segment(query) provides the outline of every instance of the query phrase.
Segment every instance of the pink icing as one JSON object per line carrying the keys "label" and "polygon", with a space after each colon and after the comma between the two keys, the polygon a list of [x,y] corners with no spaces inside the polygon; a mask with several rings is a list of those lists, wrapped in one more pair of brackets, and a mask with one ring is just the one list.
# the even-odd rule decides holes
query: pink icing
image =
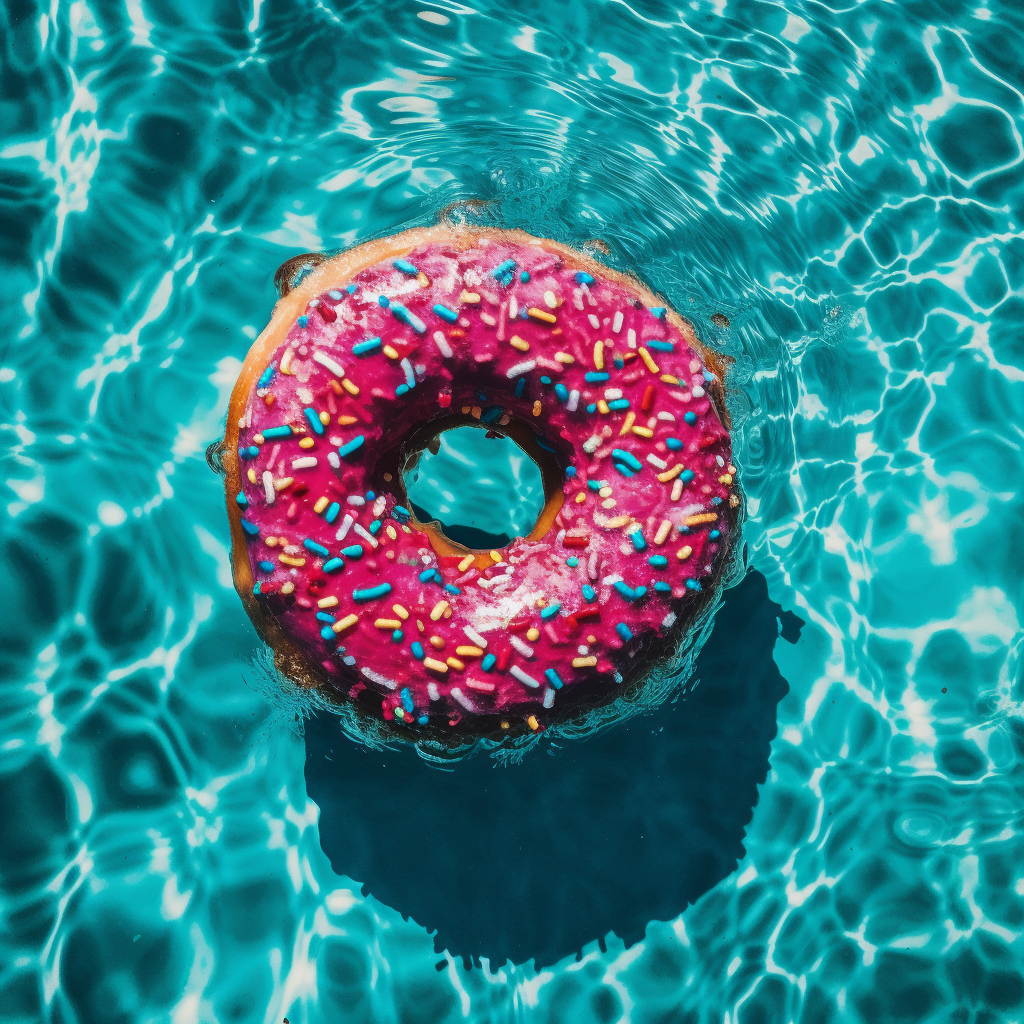
{"label": "pink icing", "polygon": [[[666,651],[664,637],[720,564],[726,547],[733,473],[730,438],[704,388],[711,386],[702,359],[659,309],[649,310],[623,285],[577,272],[539,246],[482,239],[465,251],[437,242],[361,271],[350,285],[326,291],[298,318],[249,397],[239,432],[243,490],[239,497],[257,595],[311,660],[324,666],[337,692],[366,699],[366,687],[378,694],[385,719],[451,723],[481,715],[517,716],[540,730],[570,694],[603,692]],[[487,570],[459,570],[460,558],[437,557],[426,535],[409,523],[397,492],[404,438],[426,421],[464,411],[499,428],[502,416],[528,423],[568,467],[563,487],[565,501],[552,529],[540,541],[513,540]],[[357,356],[353,346],[378,337],[382,345]],[[340,458],[337,452],[361,434],[364,444]],[[262,437],[287,425],[290,435]],[[601,340],[605,367],[594,349]]]}

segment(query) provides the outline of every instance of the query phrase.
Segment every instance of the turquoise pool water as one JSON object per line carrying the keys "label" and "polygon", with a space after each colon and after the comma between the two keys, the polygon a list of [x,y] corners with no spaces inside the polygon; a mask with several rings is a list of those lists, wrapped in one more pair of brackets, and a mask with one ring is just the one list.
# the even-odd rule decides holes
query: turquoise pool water
{"label": "turquoise pool water", "polygon": [[[0,1001],[5,1021],[692,1021],[1011,1021],[1024,1019],[1024,720],[1021,715],[1024,245],[1022,18],[1015,4],[754,2],[505,4],[189,3],[9,0],[0,7],[0,251],[3,582],[0,621]],[[740,846],[695,903],[654,908],[644,934],[604,932],[606,898],[642,865],[598,830],[574,910],[590,929],[554,960],[473,961],[436,949],[430,932],[399,912],[431,889],[433,877],[401,877],[408,897],[331,870],[320,828],[359,842],[368,874],[413,807],[402,752],[345,751],[392,782],[346,792],[353,823],[307,796],[304,743],[293,710],[262,686],[255,636],[231,588],[221,484],[204,463],[245,349],[269,317],[276,266],[299,250],[339,247],[417,223],[467,199],[452,215],[523,227],[597,250],[660,287],[734,363],[731,403],[748,512],[745,558],[777,606],[805,622],[776,645],[769,763]],[[547,823],[587,794],[586,779],[564,787],[566,763],[607,749],[594,785],[617,792],[684,727],[700,696],[744,693],[734,669],[631,725],[632,756],[620,732],[533,755],[531,784]],[[493,916],[507,922],[541,901],[519,885],[494,895]],[[656,851],[667,883],[688,870],[686,831]],[[740,615],[723,634],[744,654],[750,635]],[[716,705],[721,720],[743,704],[731,696]],[[660,799],[689,799],[681,782]],[[667,777],[653,760],[642,778]]]}

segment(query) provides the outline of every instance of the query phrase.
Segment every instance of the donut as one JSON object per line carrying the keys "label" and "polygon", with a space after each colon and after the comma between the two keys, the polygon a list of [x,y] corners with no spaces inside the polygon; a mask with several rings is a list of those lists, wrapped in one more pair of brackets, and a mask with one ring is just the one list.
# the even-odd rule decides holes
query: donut
{"label": "donut", "polygon": [[[281,269],[279,300],[269,324],[250,349],[230,399],[223,453],[235,585],[280,674],[336,707],[352,707],[403,738],[530,735],[620,696],[669,654],[715,590],[736,535],[740,502],[724,400],[724,362],[698,341],[693,327],[643,285],[562,244],[513,231],[438,225],[371,242],[333,257],[308,256]],[[531,532],[496,550],[471,550],[445,536],[437,522],[419,522],[405,493],[403,470],[441,431],[467,424],[511,438],[539,464],[544,485],[544,508]]]}

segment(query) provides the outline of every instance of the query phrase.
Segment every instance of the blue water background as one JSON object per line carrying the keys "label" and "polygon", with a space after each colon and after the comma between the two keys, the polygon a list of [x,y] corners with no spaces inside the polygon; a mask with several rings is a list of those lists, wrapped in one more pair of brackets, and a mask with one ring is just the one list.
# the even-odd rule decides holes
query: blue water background
{"label": "blue water background", "polygon": [[[1024,242],[1022,16],[1016,4],[759,2],[494,4],[184,3],[7,0],[0,8],[0,418],[4,517],[0,631],[0,1000],[4,1021],[671,1021],[1012,1021],[1024,1017],[1024,721],[1021,716]],[[271,312],[274,269],[295,251],[340,247],[433,218],[449,204],[473,198],[489,205],[455,215],[527,228],[602,252],[659,286],[735,364],[730,380],[738,463],[748,499],[747,554],[775,601],[807,621],[798,643],[774,650],[790,691],[778,706],[778,734],[738,867],[684,912],[628,947],[613,934],[552,966],[467,964],[434,950],[431,935],[329,869],[303,779],[304,746],[293,710],[262,689],[252,663],[259,644],[231,588],[221,482],[205,467],[204,446],[219,434],[240,360]],[[516,892],[495,913],[511,914],[530,894]]]}

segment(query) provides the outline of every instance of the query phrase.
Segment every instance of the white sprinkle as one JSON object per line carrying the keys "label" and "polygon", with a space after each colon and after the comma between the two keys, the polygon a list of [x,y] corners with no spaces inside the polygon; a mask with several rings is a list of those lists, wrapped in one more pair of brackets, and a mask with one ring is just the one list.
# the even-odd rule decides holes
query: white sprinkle
{"label": "white sprinkle", "polygon": [[675,422],[675,416],[671,412],[663,411],[657,414],[657,419],[661,421],[668,422]]}
{"label": "white sprinkle", "polygon": [[555,697],[555,690],[550,687],[546,687],[543,698],[543,707],[546,709],[552,708]]}
{"label": "white sprinkle", "polygon": [[312,456],[297,458],[292,461],[291,466],[293,470],[298,470],[308,468],[314,468],[317,464],[317,458]]}
{"label": "white sprinkle", "polygon": [[648,454],[647,460],[650,464],[663,471],[667,469],[668,463],[665,461],[652,454]]}
{"label": "white sprinkle", "polygon": [[591,454],[600,446],[601,438],[595,435],[584,442],[582,446],[585,451],[589,454]]}
{"label": "white sprinkle", "polygon": [[507,378],[511,379],[518,376],[531,371],[536,367],[536,360],[528,360],[516,364],[509,368],[506,373]]}
{"label": "white sprinkle", "polygon": [[528,687],[536,689],[540,686],[539,682],[517,666],[511,666],[509,670],[512,675],[521,682]]}
{"label": "white sprinkle", "polygon": [[411,364],[407,358],[403,358],[400,362],[400,365],[405,375],[406,384],[410,389],[415,387],[416,382],[414,373]]}
{"label": "white sprinkle", "polygon": [[262,475],[262,480],[265,490],[266,500],[268,504],[274,504],[276,497],[276,492],[274,486],[273,475],[269,470],[265,470]]}
{"label": "white sprinkle", "polygon": [[600,322],[597,316],[591,313],[592,314],[588,314],[588,319],[592,327],[596,330],[600,330]]}
{"label": "white sprinkle", "polygon": [[391,690],[395,689],[397,685],[396,682],[368,667],[364,666],[361,670],[361,674],[368,679]]}
{"label": "white sprinkle", "polygon": [[556,536],[555,543],[555,548],[560,548],[566,533],[565,528],[559,530]]}
{"label": "white sprinkle", "polygon": [[356,664],[356,660],[354,656],[348,655],[342,658],[342,662],[347,666],[352,667]]}
{"label": "white sprinkle", "polygon": [[366,502],[364,497],[357,495],[351,495],[346,498],[347,503],[353,506],[358,507],[364,506]]}
{"label": "white sprinkle", "polygon": [[438,330],[433,335],[434,340],[439,350],[444,358],[449,358],[453,357],[453,351],[450,346],[442,331]]}
{"label": "white sprinkle", "polygon": [[514,635],[510,635],[510,641],[513,647],[522,655],[527,658],[532,658],[534,653],[533,648],[520,638]]}
{"label": "white sprinkle", "polygon": [[589,652],[589,647],[586,645],[579,645],[577,649],[580,656],[587,656]]}
{"label": "white sprinkle", "polygon": [[336,539],[340,541],[344,539],[348,532],[354,522],[353,516],[346,514],[343,519],[341,524],[336,534]]}
{"label": "white sprinkle", "polygon": [[724,468],[725,464],[724,459],[720,456],[716,456],[716,460],[717,464],[720,468]]}
{"label": "white sprinkle", "polygon": [[440,695],[436,682],[430,681],[427,686],[428,696],[431,701],[435,701],[439,699]]}
{"label": "white sprinkle", "polygon": [[636,334],[634,329],[630,328],[627,333],[628,346],[632,349],[636,349]]}
{"label": "white sprinkle", "polygon": [[511,296],[509,300],[508,309],[508,313],[509,319],[515,319],[518,315],[518,303],[515,296]]}
{"label": "white sprinkle", "polygon": [[353,527],[355,533],[364,539],[374,549],[378,548],[378,543],[373,535],[358,523]]}
{"label": "white sprinkle", "polygon": [[678,501],[681,496],[683,488],[683,483],[680,477],[674,479],[672,491],[670,495],[670,500],[674,501]]}
{"label": "white sprinkle", "polygon": [[698,398],[705,396],[705,389],[700,385],[698,384],[693,386],[692,391],[693,396]]}
{"label": "white sprinkle", "polygon": [[620,399],[623,393],[621,389],[617,388],[609,388],[605,390],[604,395],[605,399],[610,401]]}
{"label": "white sprinkle", "polygon": [[612,585],[617,582],[621,582],[623,578],[618,574],[614,574],[604,577],[601,581],[602,585]]}
{"label": "white sprinkle", "polygon": [[313,360],[318,363],[339,378],[344,378],[345,374],[345,369],[335,361],[318,349],[313,355]]}
{"label": "white sprinkle", "polygon": [[674,624],[676,620],[677,616],[674,612],[669,612],[663,620],[661,625],[665,628],[671,628]]}
{"label": "white sprinkle", "polygon": [[382,495],[375,500],[372,510],[372,514],[376,517],[381,516],[386,506],[386,497]]}
{"label": "white sprinkle", "polygon": [[471,713],[478,713],[478,709],[461,691],[458,687],[453,687],[450,691],[450,695],[464,708]]}
{"label": "white sprinkle", "polygon": [[570,393],[566,406],[566,410],[569,412],[574,412],[577,410],[580,397],[580,392],[574,388]]}
{"label": "white sprinkle", "polygon": [[613,318],[612,329],[613,333],[618,333],[621,329],[623,321],[623,315],[622,311],[616,311]]}
{"label": "white sprinkle", "polygon": [[597,551],[591,553],[588,562],[587,568],[588,574],[588,578],[592,581],[597,579]]}
{"label": "white sprinkle", "polygon": [[477,646],[484,649],[488,646],[488,641],[479,633],[468,625],[464,627],[464,631],[468,638]]}
{"label": "white sprinkle", "polygon": [[575,308],[579,311],[583,311],[582,294],[580,290],[576,289],[573,293],[573,301]]}
{"label": "white sprinkle", "polygon": [[336,470],[340,468],[340,458],[336,452],[332,451],[327,454],[328,461],[331,467]]}

